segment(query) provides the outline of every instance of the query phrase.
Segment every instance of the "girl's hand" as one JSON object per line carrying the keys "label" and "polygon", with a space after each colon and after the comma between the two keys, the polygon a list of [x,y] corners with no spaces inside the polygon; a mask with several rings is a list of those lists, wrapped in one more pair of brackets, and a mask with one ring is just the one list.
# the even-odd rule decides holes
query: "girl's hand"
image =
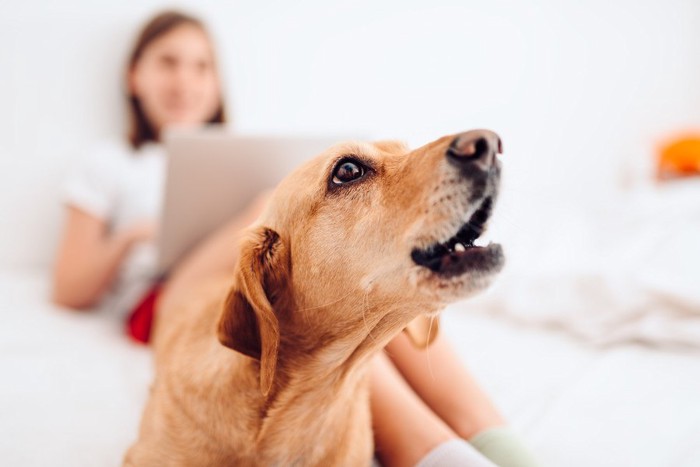
{"label": "girl's hand", "polygon": [[68,216],[63,239],[58,249],[54,273],[53,302],[63,306],[79,309],[89,308],[98,302],[115,278],[119,268],[131,247],[141,242],[151,241],[156,238],[158,229],[154,221],[141,221],[113,234],[109,234],[109,225],[104,219],[98,218],[77,208],[68,206]]}

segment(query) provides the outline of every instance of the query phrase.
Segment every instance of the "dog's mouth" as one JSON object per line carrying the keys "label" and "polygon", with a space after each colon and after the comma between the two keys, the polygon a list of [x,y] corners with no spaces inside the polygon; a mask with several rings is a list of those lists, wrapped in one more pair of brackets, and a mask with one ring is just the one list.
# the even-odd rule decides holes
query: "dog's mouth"
{"label": "dog's mouth", "polygon": [[451,277],[463,274],[468,271],[494,272],[502,267],[504,260],[501,245],[490,243],[483,245],[476,244],[486,228],[486,224],[492,214],[494,199],[489,196],[484,199],[479,207],[453,237],[444,242],[434,244],[424,249],[414,249],[411,253],[411,257],[416,264],[427,268],[443,277]]}

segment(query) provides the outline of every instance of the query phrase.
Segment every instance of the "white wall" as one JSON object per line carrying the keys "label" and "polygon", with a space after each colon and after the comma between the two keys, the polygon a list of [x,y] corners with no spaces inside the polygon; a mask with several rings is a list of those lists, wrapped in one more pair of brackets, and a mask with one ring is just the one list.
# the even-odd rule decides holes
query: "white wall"
{"label": "white wall", "polygon": [[[668,131],[700,125],[700,3],[694,0],[484,1],[367,1],[339,2],[312,0],[291,2],[247,1],[230,2],[188,2],[179,4],[208,20],[218,41],[236,127],[243,132],[358,132],[380,138],[401,138],[416,146],[445,134],[479,126],[496,129],[505,141],[507,171],[505,204],[523,229],[537,213],[537,202],[546,197],[577,203],[585,197],[602,200],[620,179],[620,169],[640,171],[650,156],[654,143]],[[62,214],[57,198],[59,181],[82,150],[97,139],[120,134],[123,124],[120,75],[128,47],[138,27],[150,14],[170,4],[150,0],[138,2],[72,0],[60,2],[33,1],[0,6],[0,265],[47,264],[55,247]]]}

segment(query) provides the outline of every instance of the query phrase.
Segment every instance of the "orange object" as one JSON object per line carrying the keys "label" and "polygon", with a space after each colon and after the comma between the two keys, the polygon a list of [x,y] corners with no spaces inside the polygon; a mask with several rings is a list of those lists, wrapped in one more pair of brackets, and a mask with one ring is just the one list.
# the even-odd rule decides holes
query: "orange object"
{"label": "orange object", "polygon": [[700,175],[700,134],[688,135],[674,139],[662,147],[659,152],[658,163],[658,173],[661,178],[679,176]]}

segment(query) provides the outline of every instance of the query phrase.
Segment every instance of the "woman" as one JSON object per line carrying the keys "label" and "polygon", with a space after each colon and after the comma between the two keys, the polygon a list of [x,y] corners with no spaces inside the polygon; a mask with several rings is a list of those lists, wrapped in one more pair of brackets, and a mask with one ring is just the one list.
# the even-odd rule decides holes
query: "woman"
{"label": "woman", "polygon": [[[158,292],[153,242],[160,205],[159,195],[164,175],[164,153],[158,143],[164,128],[174,125],[196,126],[225,122],[225,111],[212,43],[202,23],[193,17],[176,12],[164,12],[150,21],[140,35],[128,62],[127,77],[131,123],[128,145],[112,145],[100,148],[66,184],[67,220],[63,239],[58,252],[54,278],[54,302],[71,308],[86,309],[106,300],[111,307],[132,311],[129,330],[133,337],[146,342],[150,326],[150,318]],[[502,466],[533,466],[525,450],[511,433],[503,428],[504,420],[462,366],[444,339],[438,338],[431,347],[432,375],[416,362],[425,362],[425,355],[412,347],[405,336],[400,335],[387,347],[387,354],[377,358],[372,369],[371,403],[377,453],[383,464],[392,466],[431,465],[493,465],[464,440],[468,440],[487,457]],[[255,218],[263,201],[257,201],[241,216],[214,233],[202,243],[171,272],[159,300],[168,300],[168,291],[177,289],[191,280],[216,271],[233,271],[236,258],[222,255],[221,251],[231,251],[238,232]]]}
{"label": "woman", "polygon": [[153,241],[157,228],[154,221],[159,215],[164,174],[164,153],[158,143],[161,130],[170,125],[196,126],[206,122],[221,123],[225,121],[225,113],[212,45],[202,24],[196,19],[174,12],[168,12],[155,17],[142,31],[129,57],[126,79],[127,83],[130,123],[128,143],[103,145],[97,148],[80,169],[66,183],[65,190],[68,212],[65,234],[58,253],[53,296],[57,302],[75,308],[88,308],[109,295],[113,307],[129,310],[155,279],[153,267]]}

